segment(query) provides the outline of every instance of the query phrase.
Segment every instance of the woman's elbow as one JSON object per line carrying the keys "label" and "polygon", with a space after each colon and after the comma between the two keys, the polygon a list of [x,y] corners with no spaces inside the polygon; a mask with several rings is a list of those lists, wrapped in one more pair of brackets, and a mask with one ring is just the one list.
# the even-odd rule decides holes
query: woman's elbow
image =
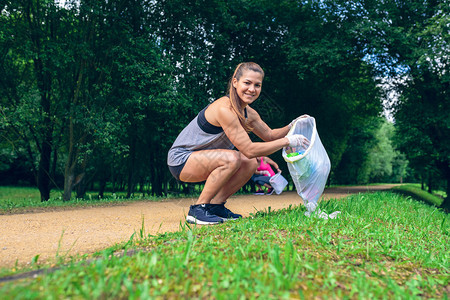
{"label": "woman's elbow", "polygon": [[279,138],[276,133],[275,133],[273,129],[268,133],[268,135],[266,141],[266,142],[271,141],[273,141]]}
{"label": "woman's elbow", "polygon": [[258,153],[255,151],[257,150],[252,148],[254,147],[247,147],[241,150],[239,151],[248,158],[250,159],[258,157]]}

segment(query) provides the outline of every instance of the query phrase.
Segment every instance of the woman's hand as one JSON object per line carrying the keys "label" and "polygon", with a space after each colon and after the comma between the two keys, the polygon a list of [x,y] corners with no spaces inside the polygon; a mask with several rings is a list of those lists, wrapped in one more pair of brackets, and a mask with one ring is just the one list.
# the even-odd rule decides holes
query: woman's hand
{"label": "woman's hand", "polygon": [[310,143],[310,141],[304,136],[300,134],[296,134],[294,135],[289,136],[285,137],[289,140],[289,147],[295,148],[300,147],[306,149],[307,149]]}

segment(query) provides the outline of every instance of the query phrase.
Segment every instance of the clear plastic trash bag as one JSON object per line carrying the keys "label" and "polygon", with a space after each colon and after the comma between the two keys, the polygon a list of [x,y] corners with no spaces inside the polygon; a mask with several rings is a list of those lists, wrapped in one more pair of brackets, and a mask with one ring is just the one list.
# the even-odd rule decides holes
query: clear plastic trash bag
{"label": "clear plastic trash bag", "polygon": [[301,134],[307,138],[310,142],[309,146],[306,150],[302,148],[285,147],[282,151],[282,155],[288,166],[289,171],[295,185],[298,194],[303,200],[308,211],[314,211],[317,207],[317,203],[323,192],[327,181],[331,166],[330,160],[317,132],[315,119],[312,117],[306,117],[298,120],[291,128],[287,136],[297,134]]}

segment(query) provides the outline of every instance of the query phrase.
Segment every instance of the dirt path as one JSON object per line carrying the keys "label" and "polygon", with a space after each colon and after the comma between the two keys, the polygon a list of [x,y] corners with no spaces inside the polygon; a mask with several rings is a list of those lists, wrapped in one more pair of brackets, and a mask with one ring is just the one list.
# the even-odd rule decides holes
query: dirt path
{"label": "dirt path", "polygon": [[[142,220],[144,220],[145,233],[154,235],[159,233],[179,231],[180,222],[184,221],[190,205],[194,203],[195,199],[175,199],[162,202],[151,202],[147,201],[128,203],[120,205],[59,211],[50,211],[10,215],[0,215],[0,267],[11,267],[17,264],[21,266],[29,264],[35,255],[39,255],[39,261],[52,261],[58,256],[92,253],[129,239],[134,232],[139,233],[142,227]],[[289,205],[300,205],[303,200],[294,192],[285,192],[280,195],[262,196],[247,195],[232,197],[227,203],[227,208],[246,217],[258,210],[265,210],[270,206],[272,210],[276,210],[289,207]],[[381,186],[368,186],[337,188],[327,189],[324,194],[325,199],[345,197],[353,193],[390,189],[393,185],[385,185]]]}

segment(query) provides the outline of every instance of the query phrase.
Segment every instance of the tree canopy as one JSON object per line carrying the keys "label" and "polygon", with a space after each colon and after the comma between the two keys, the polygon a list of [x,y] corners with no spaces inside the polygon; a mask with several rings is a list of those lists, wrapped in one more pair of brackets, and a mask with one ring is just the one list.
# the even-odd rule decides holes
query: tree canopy
{"label": "tree canopy", "polygon": [[[306,113],[316,117],[319,133],[332,162],[331,183],[355,183],[385,179],[396,172],[391,166],[396,163],[404,169],[406,161],[396,149],[401,150],[419,173],[432,168],[442,179],[449,180],[448,111],[449,5],[433,1],[365,1],[359,2],[337,1],[211,1],[199,0],[67,1],[62,5],[53,0],[5,1],[0,8],[0,55],[2,76],[0,80],[1,126],[2,130],[0,172],[16,176],[23,169],[33,174],[43,200],[48,200],[51,187],[64,189],[64,199],[69,200],[74,188],[79,198],[95,183],[101,197],[107,185],[113,189],[126,188],[130,196],[139,187],[141,191],[161,195],[178,186],[166,167],[166,152],[182,128],[207,104],[226,93],[227,82],[235,66],[242,61],[256,61],[266,70],[263,92],[255,107],[270,127],[284,126],[297,116]],[[395,144],[390,143],[394,130],[379,120],[382,110],[383,93],[380,78],[403,78],[394,87],[402,94],[395,105]],[[282,166],[281,155],[272,157]]]}

